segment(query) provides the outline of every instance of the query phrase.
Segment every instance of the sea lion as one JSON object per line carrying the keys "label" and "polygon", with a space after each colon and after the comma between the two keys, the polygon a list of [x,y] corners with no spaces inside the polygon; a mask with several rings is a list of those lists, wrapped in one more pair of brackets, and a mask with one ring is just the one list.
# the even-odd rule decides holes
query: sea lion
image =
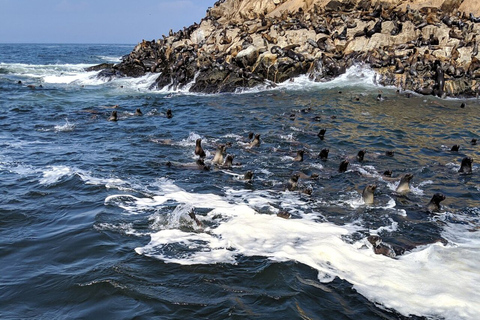
{"label": "sea lion", "polygon": [[410,181],[412,180],[413,176],[412,174],[408,173],[404,175],[403,175],[398,186],[397,185],[396,192],[399,193],[404,193],[410,191]]}
{"label": "sea lion", "polygon": [[201,138],[198,138],[196,141],[195,151],[195,155],[197,155],[201,158],[204,158],[206,155],[201,145]]}
{"label": "sea lion", "polygon": [[444,93],[445,84],[444,73],[443,69],[442,69],[440,60],[436,60],[434,63],[435,81],[434,90],[434,94],[438,96],[439,97],[443,97]]}
{"label": "sea lion", "polygon": [[344,160],[340,163],[339,170],[337,170],[341,173],[343,173],[347,171],[347,169],[349,162],[348,160]]}
{"label": "sea lion", "polygon": [[450,150],[450,151],[454,152],[458,152],[460,147],[459,145],[453,145]]}
{"label": "sea lion", "polygon": [[198,170],[209,171],[210,170],[210,166],[205,164],[203,160],[204,159],[199,159],[192,163],[186,163],[172,162],[170,161],[166,162],[166,166],[171,167],[175,167],[187,169],[194,169]]}
{"label": "sea lion", "polygon": [[394,156],[394,151],[389,151],[391,150],[385,152],[386,157],[387,156],[392,157]]}
{"label": "sea lion", "polygon": [[472,144],[470,145],[477,145],[477,139],[473,138],[470,143]]}
{"label": "sea lion", "polygon": [[435,193],[427,205],[427,211],[431,213],[440,211],[440,202],[444,200],[445,200],[446,196],[441,193]]}
{"label": "sea lion", "polygon": [[108,121],[116,121],[118,120],[117,111],[115,110],[113,111],[112,111],[111,115],[108,119]]}
{"label": "sea lion", "polygon": [[250,171],[245,172],[245,174],[243,176],[242,180],[249,182],[251,182],[253,178],[253,172],[249,170]]}
{"label": "sea lion", "polygon": [[173,117],[173,115],[171,109],[168,109],[166,112],[166,117],[169,119]]}
{"label": "sea lion", "polygon": [[393,172],[391,171],[393,170],[387,170],[383,172],[383,176],[387,177],[391,177]]}
{"label": "sea lion", "polygon": [[249,146],[250,148],[255,147],[260,145],[260,134],[256,134],[254,138],[251,142]]}
{"label": "sea lion", "polygon": [[316,135],[322,140],[324,140],[325,132],[326,134],[326,129],[324,128],[322,129],[320,129],[319,133]]}
{"label": "sea lion", "polygon": [[198,219],[195,214],[195,211],[193,207],[188,213],[189,217],[196,222],[197,226],[203,226],[203,225]]}
{"label": "sea lion", "polygon": [[135,116],[142,116],[143,114],[140,108],[137,108],[135,112]]}
{"label": "sea lion", "polygon": [[387,244],[383,243],[382,239],[379,236],[375,235],[371,235],[367,237],[368,242],[372,244],[373,245],[373,249],[375,254],[381,254],[392,258],[396,257],[396,254],[394,250]]}
{"label": "sea lion", "polygon": [[225,145],[219,145],[217,148],[216,152],[212,161],[213,164],[222,165],[222,164],[224,160],[224,156],[222,155],[226,152],[226,148]]}
{"label": "sea lion", "polygon": [[374,193],[377,187],[376,185],[368,185],[363,189],[362,194],[363,201],[366,202],[364,203],[370,205],[374,203]]}
{"label": "sea lion", "polygon": [[358,162],[362,162],[364,159],[364,155],[365,157],[366,150],[360,150],[357,154],[356,158]]}
{"label": "sea lion", "polygon": [[298,186],[298,183],[299,175],[296,173],[292,175],[287,183],[286,189],[290,191],[294,191],[296,190]]}
{"label": "sea lion", "polygon": [[304,156],[304,152],[303,150],[299,150],[298,149],[297,154],[293,161],[299,162],[303,162]]}
{"label": "sea lion", "polygon": [[370,38],[376,33],[381,33],[382,29],[382,19],[378,20],[380,21],[377,21],[372,29],[367,31],[365,35],[366,38]]}
{"label": "sea lion", "polygon": [[467,156],[468,157],[463,158],[461,162],[461,166],[458,172],[467,174],[471,174],[472,172],[472,166],[473,160],[472,158]]}
{"label": "sea lion", "polygon": [[318,157],[323,161],[326,161],[328,157],[329,151],[329,149],[325,148],[321,150]]}
{"label": "sea lion", "polygon": [[232,167],[233,166],[233,162],[234,156],[229,154],[225,159],[225,160],[222,166],[223,168],[227,168],[228,169]]}
{"label": "sea lion", "polygon": [[289,219],[291,217],[291,213],[290,213],[286,211],[280,211],[277,213],[277,217],[283,218],[285,219]]}

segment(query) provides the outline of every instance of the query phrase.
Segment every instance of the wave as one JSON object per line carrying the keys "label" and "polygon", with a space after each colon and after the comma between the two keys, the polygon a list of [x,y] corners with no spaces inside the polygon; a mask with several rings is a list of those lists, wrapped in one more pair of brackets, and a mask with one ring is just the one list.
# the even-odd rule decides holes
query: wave
{"label": "wave", "polygon": [[[111,86],[123,89],[124,91],[128,91],[156,93],[166,95],[172,94],[179,95],[206,95],[202,93],[193,93],[189,91],[192,86],[195,82],[196,77],[188,84],[180,88],[170,88],[167,86],[159,90],[150,90],[159,74],[155,73],[148,73],[144,76],[139,78],[126,78],[105,79],[98,77],[99,71],[94,71],[88,72],[84,69],[94,64],[56,64],[38,65],[15,63],[0,63],[0,69],[2,74],[11,75],[24,79],[30,79],[42,83],[56,85],[70,85],[93,86],[105,85],[107,83]],[[338,87],[348,87],[352,86],[367,87],[376,87],[375,80],[375,71],[367,66],[359,64],[351,67],[343,74],[335,79],[325,82],[314,82],[306,74],[278,84],[266,84],[251,88],[237,90],[236,94],[242,94],[276,90],[307,90],[330,89]],[[119,62],[121,58],[110,56],[100,56],[100,58],[107,62]]]}
{"label": "wave", "polygon": [[[449,241],[448,245],[437,243],[421,246],[394,259],[375,254],[370,243],[365,238],[351,242],[345,240],[364,228],[358,222],[341,226],[321,220],[321,213],[315,214],[297,211],[293,219],[277,218],[278,207],[288,207],[303,208],[308,206],[302,198],[292,192],[257,192],[249,190],[226,190],[225,196],[187,192],[170,181],[162,180],[159,193],[150,197],[136,197],[125,194],[111,195],[105,199],[105,205],[119,206],[129,214],[136,215],[140,212],[148,213],[151,223],[150,233],[139,232],[134,228],[122,231],[128,234],[150,235],[150,243],[135,249],[138,254],[156,258],[165,262],[186,265],[227,263],[235,264],[240,256],[262,256],[274,261],[296,261],[317,269],[319,282],[329,282],[337,277],[346,280],[361,294],[381,307],[395,310],[406,316],[413,315],[447,319],[475,319],[480,306],[480,294],[472,284],[480,282],[480,274],[476,271],[480,260],[480,234],[446,221],[445,236]],[[376,231],[391,232],[397,230],[397,223],[390,220]],[[198,224],[189,215],[192,210],[197,211]],[[392,198],[386,209],[391,209],[395,204]]]}

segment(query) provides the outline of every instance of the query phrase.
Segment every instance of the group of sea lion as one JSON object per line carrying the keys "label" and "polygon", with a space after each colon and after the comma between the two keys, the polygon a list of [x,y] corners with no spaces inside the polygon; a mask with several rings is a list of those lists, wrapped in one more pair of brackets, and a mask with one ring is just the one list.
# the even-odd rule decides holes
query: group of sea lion
{"label": "group of sea lion", "polygon": [[[364,63],[379,71],[378,83],[426,94],[455,96],[460,95],[476,96],[480,89],[475,79],[480,76],[480,63],[477,38],[479,18],[471,14],[432,7],[427,4],[418,10],[402,3],[375,3],[371,1],[332,1],[324,7],[314,5],[305,10],[301,8],[296,11],[285,10],[279,15],[273,15],[268,12],[238,12],[239,19],[226,19],[222,14],[228,8],[229,2],[217,1],[201,21],[155,41],[143,41],[119,64],[113,67],[113,72],[131,76],[143,75],[147,72],[160,73],[153,87],[160,89],[164,87],[180,88],[196,80],[189,90],[208,93],[232,91],[267,83],[278,83],[306,73],[315,81],[325,81],[345,73],[346,69],[356,63]],[[372,49],[365,49],[366,45],[349,45],[355,42],[379,38],[379,33],[389,38]],[[307,40],[297,41],[288,36],[292,32],[299,34],[298,38]],[[256,47],[252,56],[238,53]],[[197,31],[204,37],[201,41],[194,40]],[[405,44],[395,40],[402,38],[409,39]]]}

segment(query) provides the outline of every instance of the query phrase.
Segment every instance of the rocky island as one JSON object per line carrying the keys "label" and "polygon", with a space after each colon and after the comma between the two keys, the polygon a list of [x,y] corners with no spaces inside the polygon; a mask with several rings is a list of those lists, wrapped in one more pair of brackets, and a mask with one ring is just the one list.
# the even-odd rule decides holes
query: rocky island
{"label": "rocky island", "polygon": [[220,0],[207,10],[206,16],[199,22],[156,40],[140,42],[119,64],[103,67],[98,77],[138,77],[150,73],[159,73],[152,89],[167,88],[171,89],[186,88],[190,91],[209,93],[229,92],[261,85],[271,86],[303,74],[307,75],[313,81],[328,81],[344,73],[353,64],[366,64],[375,71],[378,84],[440,97],[475,97],[480,91],[480,65],[477,35],[480,30],[480,6],[476,0],[430,0],[426,1],[408,0]]}

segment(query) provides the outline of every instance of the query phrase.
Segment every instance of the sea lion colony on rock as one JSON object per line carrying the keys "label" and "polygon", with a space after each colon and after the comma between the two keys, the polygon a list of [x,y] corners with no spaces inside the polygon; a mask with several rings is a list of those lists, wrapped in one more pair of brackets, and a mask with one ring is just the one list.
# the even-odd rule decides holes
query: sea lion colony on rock
{"label": "sea lion colony on rock", "polygon": [[377,72],[376,82],[383,85],[393,85],[405,90],[410,90],[423,94],[434,94],[440,96],[476,96],[479,92],[480,65],[477,36],[480,30],[480,18],[456,11],[444,4],[441,8],[425,7],[415,10],[402,2],[377,4],[373,1],[331,1],[322,7],[314,3],[308,11],[301,8],[294,12],[285,10],[278,15],[273,15],[274,6],[261,12],[239,13],[240,18],[228,19],[229,5],[236,5],[236,0],[217,1],[200,23],[192,25],[155,41],[143,41],[120,63],[101,71],[99,77],[129,76],[137,77],[149,72],[160,73],[152,88],[180,88],[196,79],[189,91],[209,93],[228,92],[267,83],[271,85],[306,73],[314,81],[330,80],[345,72],[347,68],[355,64],[365,63]]}

